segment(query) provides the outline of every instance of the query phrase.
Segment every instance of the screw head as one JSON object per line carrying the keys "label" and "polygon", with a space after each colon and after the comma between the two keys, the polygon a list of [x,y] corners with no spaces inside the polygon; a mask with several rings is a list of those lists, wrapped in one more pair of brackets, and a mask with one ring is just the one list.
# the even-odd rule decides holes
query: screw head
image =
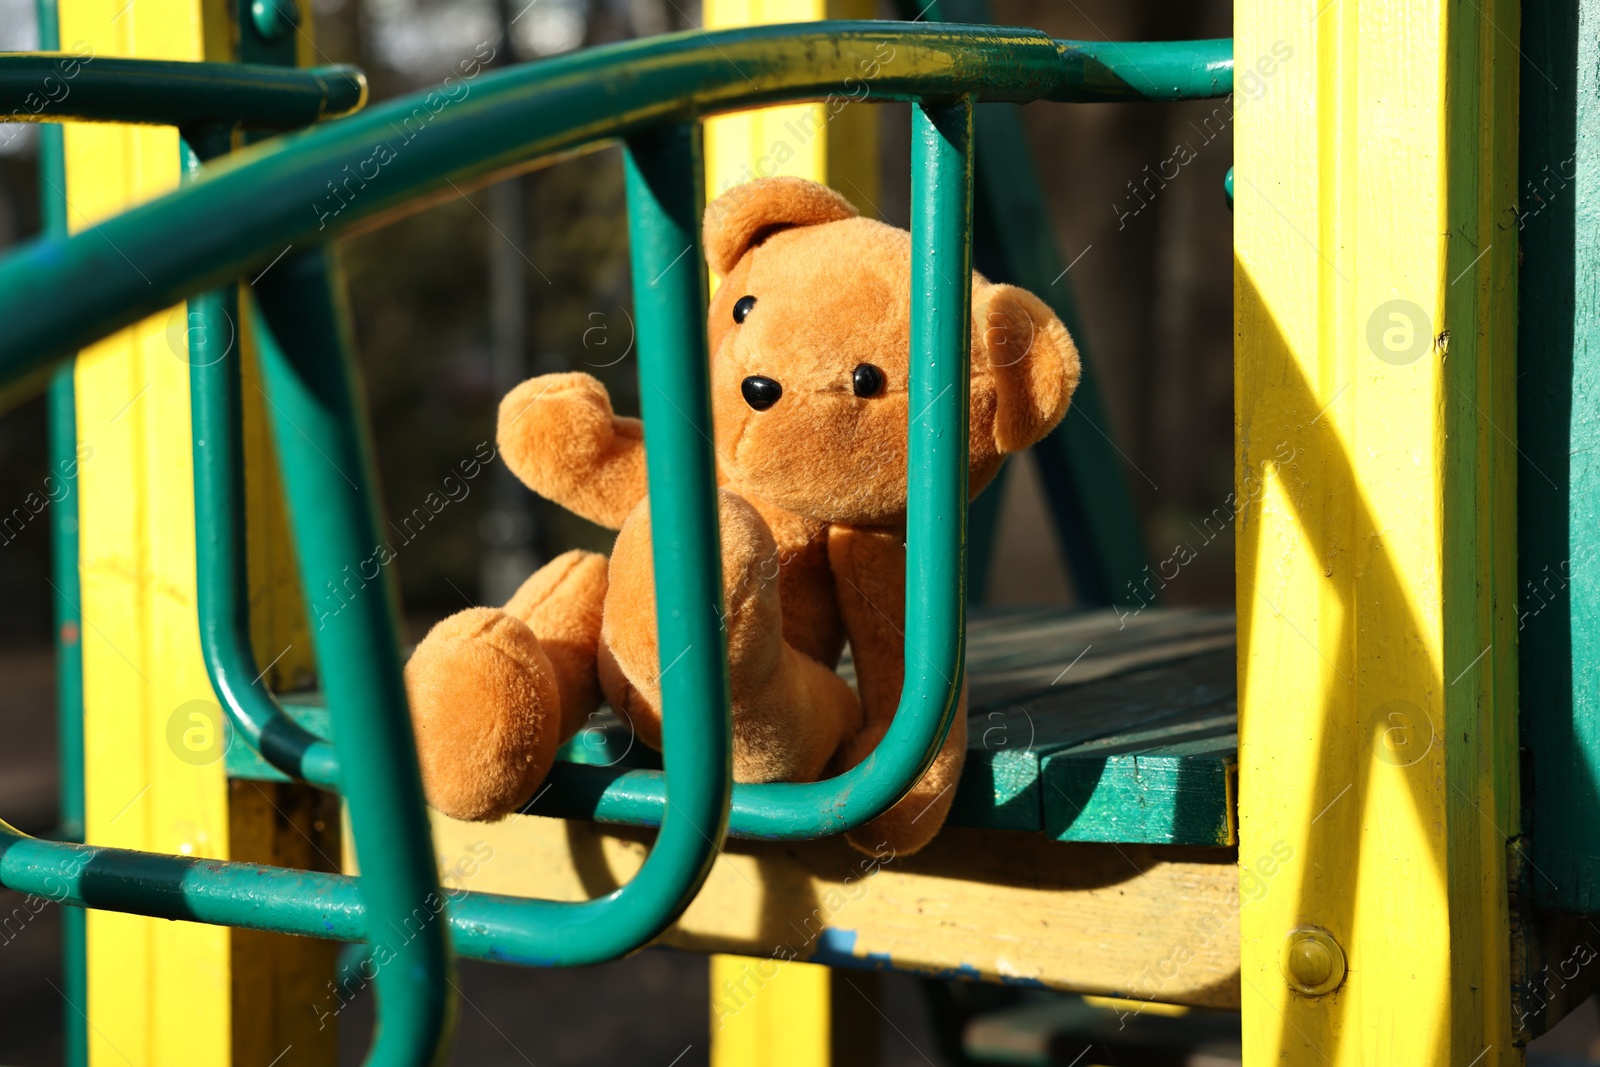
{"label": "screw head", "polygon": [[275,42],[284,38],[298,26],[300,17],[296,0],[252,0],[250,7],[251,22],[259,35],[268,42]]}
{"label": "screw head", "polygon": [[1318,927],[1306,926],[1292,931],[1287,938],[1283,958],[1283,972],[1291,987],[1304,996],[1321,996],[1333,991],[1341,985],[1346,973],[1346,961],[1342,949],[1330,934]]}

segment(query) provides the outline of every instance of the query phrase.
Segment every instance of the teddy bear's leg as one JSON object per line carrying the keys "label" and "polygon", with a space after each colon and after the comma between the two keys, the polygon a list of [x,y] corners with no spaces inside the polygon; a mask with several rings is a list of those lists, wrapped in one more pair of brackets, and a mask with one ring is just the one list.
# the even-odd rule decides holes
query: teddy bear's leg
{"label": "teddy bear's leg", "polygon": [[536,636],[552,664],[561,699],[561,724],[559,739],[563,742],[575,734],[600,704],[597,652],[607,585],[608,558],[598,553],[574,550],[555,558],[526,580],[502,610],[524,622]]}
{"label": "teddy bear's leg", "polygon": [[[956,714],[944,745],[928,770],[901,801],[877,818],[847,835],[847,840],[858,849],[881,858],[910,855],[928,844],[942,827],[952,805],[965,760],[968,739],[966,686],[964,682]],[[888,721],[880,720],[856,737],[848,747],[842,763],[847,767],[854,765],[871,753],[887,729]]]}
{"label": "teddy bear's leg", "polygon": [[556,558],[529,578],[503,609],[470,608],[440,622],[424,637],[407,664],[405,674],[425,793],[432,807],[456,818],[476,821],[498,819],[524,806],[548,772],[560,742],[574,732],[598,704],[596,653],[606,582],[605,557],[575,550]]}
{"label": "teddy bear's leg", "polygon": [[[831,669],[791,647],[784,638],[778,586],[779,552],[767,524],[750,504],[733,492],[719,492],[724,604],[733,712],[734,776],[739,782],[810,781],[818,778],[842,742],[860,729],[861,710],[853,691]],[[642,741],[660,747],[660,683],[648,502],[641,503],[624,523],[612,555],[600,654],[601,683],[612,706],[630,717]]]}
{"label": "teddy bear's leg", "polygon": [[[886,733],[898,709],[904,679],[905,549],[901,531],[838,525],[829,531],[829,561],[834,573],[839,604],[849,638],[865,715],[865,728],[842,749],[834,768],[842,772],[866,758]],[[952,803],[965,758],[967,737],[966,688],[963,684],[955,719],[945,743],[930,768],[902,800],[875,820],[847,835],[852,845],[880,857],[911,854],[926,845],[941,828]]]}

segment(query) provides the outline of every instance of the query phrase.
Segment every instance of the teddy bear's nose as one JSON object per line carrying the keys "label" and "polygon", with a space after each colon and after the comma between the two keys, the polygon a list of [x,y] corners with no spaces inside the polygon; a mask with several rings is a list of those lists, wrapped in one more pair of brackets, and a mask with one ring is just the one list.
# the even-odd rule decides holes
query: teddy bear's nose
{"label": "teddy bear's nose", "polygon": [[761,376],[751,376],[744,379],[741,385],[742,395],[751,408],[757,411],[764,411],[776,404],[783,394],[781,384],[775,380]]}

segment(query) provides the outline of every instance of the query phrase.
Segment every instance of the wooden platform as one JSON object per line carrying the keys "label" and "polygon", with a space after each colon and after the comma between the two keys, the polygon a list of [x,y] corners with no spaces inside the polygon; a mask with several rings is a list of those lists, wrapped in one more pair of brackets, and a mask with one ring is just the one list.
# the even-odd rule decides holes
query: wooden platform
{"label": "wooden platform", "polygon": [[950,821],[956,825],[1040,832],[1056,840],[1159,844],[1228,845],[1236,841],[1235,802],[1237,732],[1234,624],[1232,613],[1149,609],[1138,614],[1103,611],[1076,613],[1036,610],[974,616],[969,626],[969,755]]}
{"label": "wooden platform", "polygon": [[[969,757],[951,816],[950,825],[1039,833],[1058,841],[1225,846],[1235,843],[1236,727],[1234,625],[1232,613],[1175,609],[1077,612],[1033,609],[974,615],[968,628]],[[564,756],[577,761],[659,767],[659,756],[635,743],[626,726],[607,714],[568,745]],[[236,778],[282,779],[246,745],[238,743],[228,751],[229,773]],[[286,697],[293,713],[315,731],[326,731],[326,714],[312,694]],[[851,676],[848,659],[840,673]]]}
{"label": "wooden platform", "polygon": [[[1229,613],[1151,609],[1140,613],[1016,611],[974,617],[968,646],[971,750],[949,827],[922,853],[880,864],[839,839],[797,843],[728,841],[704,889],[662,943],[689,950],[961,977],[1166,1003],[1238,1008],[1240,873],[1235,848],[1234,624]],[[435,814],[435,842],[441,876],[447,886],[558,900],[583,900],[609,892],[632,877],[644,860],[653,831],[518,815],[496,824],[460,823]],[[581,762],[659,765],[658,758],[612,721],[571,741],[565,755]],[[276,778],[245,745],[235,743],[227,758],[234,777]],[[314,729],[326,729],[326,714],[310,694],[293,697],[292,713]],[[728,1011],[753,990],[718,990]],[[778,963],[756,963],[745,972],[757,984]]]}
{"label": "wooden platform", "polygon": [[[757,987],[784,960],[797,959],[835,966],[903,971],[1206,1007],[1238,1009],[1240,874],[1234,849],[1052,842],[1037,834],[949,827],[928,848],[913,856],[880,863],[836,839],[797,843],[728,841],[699,895],[661,943],[690,951],[728,953],[774,960],[748,969]],[[436,854],[446,886],[558,900],[584,900],[610,892],[632,877],[643,862],[652,832],[520,815],[495,824],[462,823],[434,815]],[[716,990],[717,1011],[735,1010],[754,990]]]}

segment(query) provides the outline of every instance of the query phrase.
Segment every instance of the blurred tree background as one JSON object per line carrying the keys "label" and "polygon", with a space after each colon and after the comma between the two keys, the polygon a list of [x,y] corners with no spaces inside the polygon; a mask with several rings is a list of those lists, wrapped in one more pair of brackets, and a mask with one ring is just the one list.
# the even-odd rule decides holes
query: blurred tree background
{"label": "blurred tree background", "polygon": [[[620,413],[638,412],[620,151],[612,147],[476,190],[340,243],[378,446],[385,501],[391,517],[412,514],[493,437],[497,400],[517,380],[536,373],[584,369],[606,381]],[[1220,184],[1231,159],[1231,103],[1032,107],[1023,110],[1058,242],[1084,325],[1078,341],[1102,379],[1110,426],[1143,519],[1148,557],[1160,562],[1215,509],[1226,509],[1232,486],[1231,223]],[[577,48],[696,26],[699,0],[312,0],[318,61],[355,63],[368,72],[374,102],[437,84],[467,57],[493,55],[490,66],[528,62]],[[396,561],[405,603],[417,626],[471,603],[498,601],[540,560],[576,545],[605,548],[609,534],[531,496],[496,464],[442,509]],[[1230,12],[1226,1],[994,0],[997,20],[1080,39],[1171,39],[1228,35]],[[999,603],[1069,602],[1072,594],[1031,465],[1020,464],[1007,484],[990,598]],[[0,640],[42,642],[49,636],[47,524],[35,520],[0,544]],[[0,511],[8,512],[42,484],[45,472],[43,406],[35,400],[0,417]],[[37,231],[34,137],[25,127],[0,126],[0,248]],[[1163,592],[1168,603],[1232,602],[1232,531],[1202,549]],[[908,117],[904,106],[885,106],[881,210],[890,223],[907,223]],[[32,44],[32,0],[0,0],[0,49]]]}

